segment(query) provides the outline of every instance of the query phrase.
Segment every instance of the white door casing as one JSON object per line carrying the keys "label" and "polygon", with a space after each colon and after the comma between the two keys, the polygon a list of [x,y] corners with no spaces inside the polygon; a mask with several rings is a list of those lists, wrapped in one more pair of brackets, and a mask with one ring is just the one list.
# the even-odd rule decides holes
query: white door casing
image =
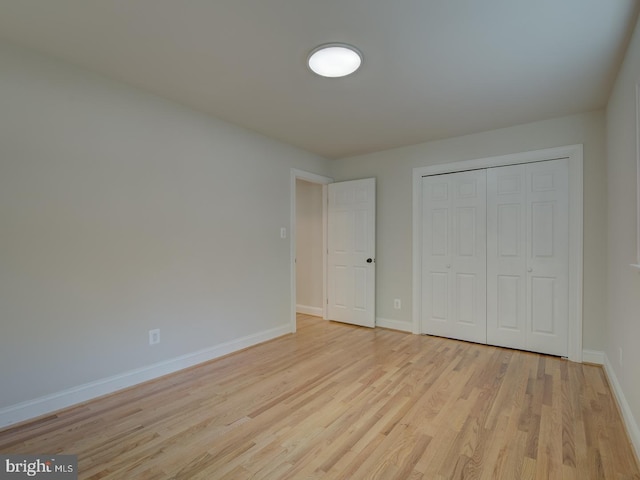
{"label": "white door casing", "polygon": [[328,284],[328,311],[327,315],[329,319],[368,327],[375,327],[375,178],[328,184],[328,266],[327,270]]}
{"label": "white door casing", "polygon": [[432,334],[482,343],[486,343],[486,192],[485,170],[432,176],[423,178],[423,256],[422,325],[423,331]]}

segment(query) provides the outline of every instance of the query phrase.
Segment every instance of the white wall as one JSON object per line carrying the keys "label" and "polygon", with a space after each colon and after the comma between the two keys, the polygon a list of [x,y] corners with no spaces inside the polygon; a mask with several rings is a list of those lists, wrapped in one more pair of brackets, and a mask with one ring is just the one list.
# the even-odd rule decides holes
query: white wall
{"label": "white wall", "polygon": [[[636,450],[640,456],[640,349],[638,343],[640,339],[640,271],[632,269],[629,265],[636,262],[636,233],[638,214],[636,204],[637,187],[636,178],[636,102],[635,87],[640,78],[640,23],[636,28],[608,103],[606,114],[607,144],[608,194],[607,200],[608,212],[608,246],[607,250],[608,270],[608,310],[605,317],[607,336],[606,349],[608,371],[617,381],[626,403],[623,407],[623,412],[632,426],[630,432],[635,443]],[[620,348],[623,354],[623,362],[620,364]]]}
{"label": "white wall", "polygon": [[298,311],[302,313],[310,313],[322,316],[323,284],[323,256],[322,252],[323,244],[323,232],[322,185],[296,179],[296,291]]}
{"label": "white wall", "polygon": [[[111,80],[3,43],[0,54],[0,409],[111,376],[264,332],[288,330],[290,318],[289,239],[280,239],[280,227],[290,225],[290,171],[292,167],[323,174],[329,169],[327,160],[236,127]],[[148,329],[161,328],[161,344],[148,347]]]}
{"label": "white wall", "polygon": [[[412,314],[412,169],[415,167],[515,153],[574,144],[584,144],[584,319],[583,348],[600,351],[604,350],[605,276],[606,225],[605,221],[606,201],[606,186],[604,124],[604,111],[588,113],[538,122],[466,136],[437,141],[344,159],[331,163],[331,174],[336,181],[375,176],[377,180],[377,248],[376,256],[377,278],[377,316],[384,324],[411,330]],[[402,298],[402,310],[393,310],[393,298]]]}

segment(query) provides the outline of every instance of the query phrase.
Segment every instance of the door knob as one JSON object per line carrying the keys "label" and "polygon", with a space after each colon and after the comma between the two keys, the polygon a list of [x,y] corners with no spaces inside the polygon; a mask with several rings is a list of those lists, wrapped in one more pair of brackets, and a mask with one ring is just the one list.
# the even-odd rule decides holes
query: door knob
{"label": "door knob", "polygon": [[532,272],[533,270],[530,266],[527,270],[528,272]]}
{"label": "door knob", "polygon": [[450,269],[448,268],[451,268],[451,264],[447,264],[446,267],[446,268]]}
{"label": "door knob", "polygon": [[372,263],[373,261],[373,259],[371,258],[367,258],[366,262],[368,263]]}

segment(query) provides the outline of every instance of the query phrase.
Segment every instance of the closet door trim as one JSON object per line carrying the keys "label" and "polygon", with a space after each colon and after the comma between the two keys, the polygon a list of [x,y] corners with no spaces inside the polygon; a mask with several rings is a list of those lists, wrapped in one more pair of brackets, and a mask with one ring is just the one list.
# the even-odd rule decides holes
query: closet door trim
{"label": "closet door trim", "polygon": [[583,146],[579,144],[555,148],[484,158],[413,168],[413,333],[421,334],[422,303],[421,299],[422,281],[422,176],[451,173],[472,170],[566,158],[569,164],[569,243],[570,247],[569,268],[568,359],[575,362],[582,362],[582,336],[583,256]]}

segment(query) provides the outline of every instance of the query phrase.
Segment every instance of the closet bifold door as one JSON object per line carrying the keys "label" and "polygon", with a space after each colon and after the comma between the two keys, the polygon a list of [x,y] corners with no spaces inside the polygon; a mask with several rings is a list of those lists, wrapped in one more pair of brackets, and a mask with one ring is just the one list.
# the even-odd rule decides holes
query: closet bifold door
{"label": "closet bifold door", "polygon": [[486,344],[486,170],[472,171],[424,177],[422,183],[423,218],[422,227],[423,248],[422,277],[422,329],[424,333]]}
{"label": "closet bifold door", "polygon": [[527,253],[526,231],[527,219],[525,186],[526,182],[526,165],[515,165],[488,169],[487,174],[487,342],[492,345],[502,346],[526,350],[526,336],[527,281],[526,277]]}
{"label": "closet bifold door", "polygon": [[487,343],[502,346],[562,356],[567,356],[568,349],[568,160],[561,159],[521,165],[491,168],[487,172]]}

